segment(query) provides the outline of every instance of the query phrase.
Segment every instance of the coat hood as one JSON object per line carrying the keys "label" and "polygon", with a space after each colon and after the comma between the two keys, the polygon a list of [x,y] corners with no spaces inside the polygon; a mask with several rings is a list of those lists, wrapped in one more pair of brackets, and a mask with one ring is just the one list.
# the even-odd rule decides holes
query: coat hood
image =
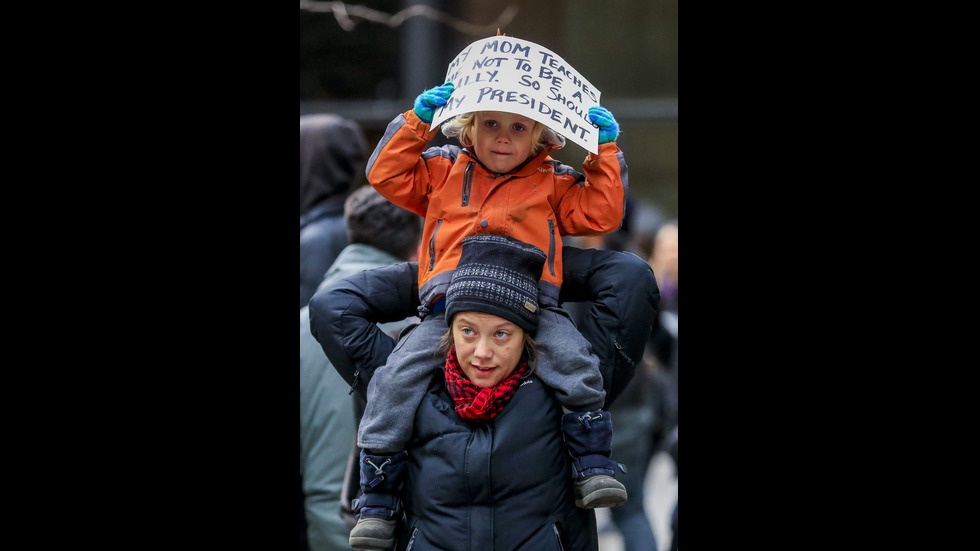
{"label": "coat hood", "polygon": [[367,143],[362,130],[356,122],[333,114],[317,114],[300,116],[300,216],[319,204],[334,202],[341,206],[348,193],[352,190],[355,179],[362,174],[367,155]]}

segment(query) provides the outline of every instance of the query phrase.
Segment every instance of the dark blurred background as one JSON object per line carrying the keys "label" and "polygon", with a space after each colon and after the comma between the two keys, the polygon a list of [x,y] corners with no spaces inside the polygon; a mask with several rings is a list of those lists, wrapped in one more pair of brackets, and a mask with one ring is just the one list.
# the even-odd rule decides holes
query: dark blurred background
{"label": "dark blurred background", "polygon": [[[623,128],[617,143],[624,152],[629,166],[629,188],[636,199],[653,205],[665,218],[677,218],[678,154],[678,0],[606,0],[602,2],[578,0],[544,2],[528,0],[377,0],[358,2],[300,1],[300,114],[333,112],[360,122],[373,149],[389,121],[412,106],[415,97],[424,90],[442,83],[449,62],[470,42],[496,34],[497,26],[505,34],[540,44],[560,55],[602,92],[601,104],[612,112]],[[587,152],[571,141],[553,157],[573,166],[580,166]],[[425,10],[426,15],[404,16]]]}

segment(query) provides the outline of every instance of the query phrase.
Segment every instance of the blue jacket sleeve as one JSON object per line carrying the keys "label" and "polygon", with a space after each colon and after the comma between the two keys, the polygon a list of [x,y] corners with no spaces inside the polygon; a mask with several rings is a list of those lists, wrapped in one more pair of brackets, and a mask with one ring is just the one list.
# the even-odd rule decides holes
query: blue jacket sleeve
{"label": "blue jacket sleeve", "polygon": [[584,302],[589,306],[577,327],[591,344],[593,351],[598,357],[606,396],[605,405],[607,409],[632,380],[637,366],[641,361],[654,322],[657,318],[660,293],[650,265],[634,254],[607,250],[583,249],[565,246],[563,250],[564,279],[560,297],[560,302]]}

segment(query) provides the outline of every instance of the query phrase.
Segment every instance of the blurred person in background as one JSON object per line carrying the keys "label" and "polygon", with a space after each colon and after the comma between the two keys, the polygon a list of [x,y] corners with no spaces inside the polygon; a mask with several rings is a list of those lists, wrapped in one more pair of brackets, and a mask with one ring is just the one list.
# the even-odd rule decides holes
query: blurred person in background
{"label": "blurred person in background", "polygon": [[672,372],[675,378],[677,374],[677,322],[678,288],[678,228],[676,219],[664,224],[657,232],[649,262],[654,273],[661,291],[660,316],[651,336],[651,349],[660,365]]}
{"label": "blurred person in background", "polygon": [[[657,386],[665,399],[663,411],[664,422],[656,428],[653,438],[656,451],[664,450],[673,460],[676,477],[678,469],[678,314],[678,222],[674,219],[664,223],[656,233],[649,262],[661,288],[660,313],[652,331],[645,362],[647,370],[651,372]],[[678,545],[677,528],[678,509],[676,503],[671,517],[672,539],[670,549],[676,550]]]}
{"label": "blurred person in background", "polygon": [[664,223],[666,218],[661,209],[651,202],[640,199],[632,198],[632,204],[629,210],[629,240],[630,246],[627,250],[636,254],[641,258],[648,259],[652,253],[653,243],[657,232]]}
{"label": "blurred person in background", "polygon": [[300,308],[306,306],[327,270],[347,243],[347,233],[343,218],[344,201],[362,175],[367,153],[367,143],[361,128],[356,122],[331,114],[301,115],[300,216]]}
{"label": "blurred person in background", "polygon": [[[348,457],[354,447],[358,405],[352,402],[346,384],[331,364],[310,331],[308,305],[300,309],[300,469],[304,499],[303,511],[306,522],[309,548],[315,551],[333,551],[348,550],[349,527],[341,517],[341,497]],[[345,201],[344,218],[348,245],[340,252],[322,280],[320,287],[358,272],[415,259],[421,235],[421,218],[391,203],[369,186],[362,186],[353,192]],[[381,330],[393,337],[412,320],[408,319],[382,324]],[[359,409],[364,410],[362,400]]]}
{"label": "blurred person in background", "polygon": [[[631,496],[626,503],[610,510],[612,524],[604,527],[617,529],[622,538],[624,551],[649,551],[659,549],[645,501],[645,479],[654,456],[663,440],[664,429],[669,430],[672,420],[666,384],[655,374],[654,363],[645,358],[636,367],[635,376],[613,405],[609,409],[617,421],[617,429],[613,436],[613,454],[626,468],[626,472],[618,476]],[[652,206],[642,205],[628,194],[623,225],[618,231],[606,235],[581,238],[569,238],[569,242],[579,246],[637,254],[647,249],[643,259],[647,259],[661,220],[659,210]],[[573,315],[577,325],[581,325],[589,314],[582,303],[571,303],[564,306]]]}

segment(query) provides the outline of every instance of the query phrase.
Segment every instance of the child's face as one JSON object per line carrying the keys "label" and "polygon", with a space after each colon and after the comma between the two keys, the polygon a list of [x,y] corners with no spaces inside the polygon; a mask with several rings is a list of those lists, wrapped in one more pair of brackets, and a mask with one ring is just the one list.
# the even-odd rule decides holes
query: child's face
{"label": "child's face", "polygon": [[496,173],[507,173],[525,161],[532,155],[533,146],[531,134],[535,124],[533,120],[513,113],[490,111],[476,112],[471,137],[476,154],[486,167]]}

